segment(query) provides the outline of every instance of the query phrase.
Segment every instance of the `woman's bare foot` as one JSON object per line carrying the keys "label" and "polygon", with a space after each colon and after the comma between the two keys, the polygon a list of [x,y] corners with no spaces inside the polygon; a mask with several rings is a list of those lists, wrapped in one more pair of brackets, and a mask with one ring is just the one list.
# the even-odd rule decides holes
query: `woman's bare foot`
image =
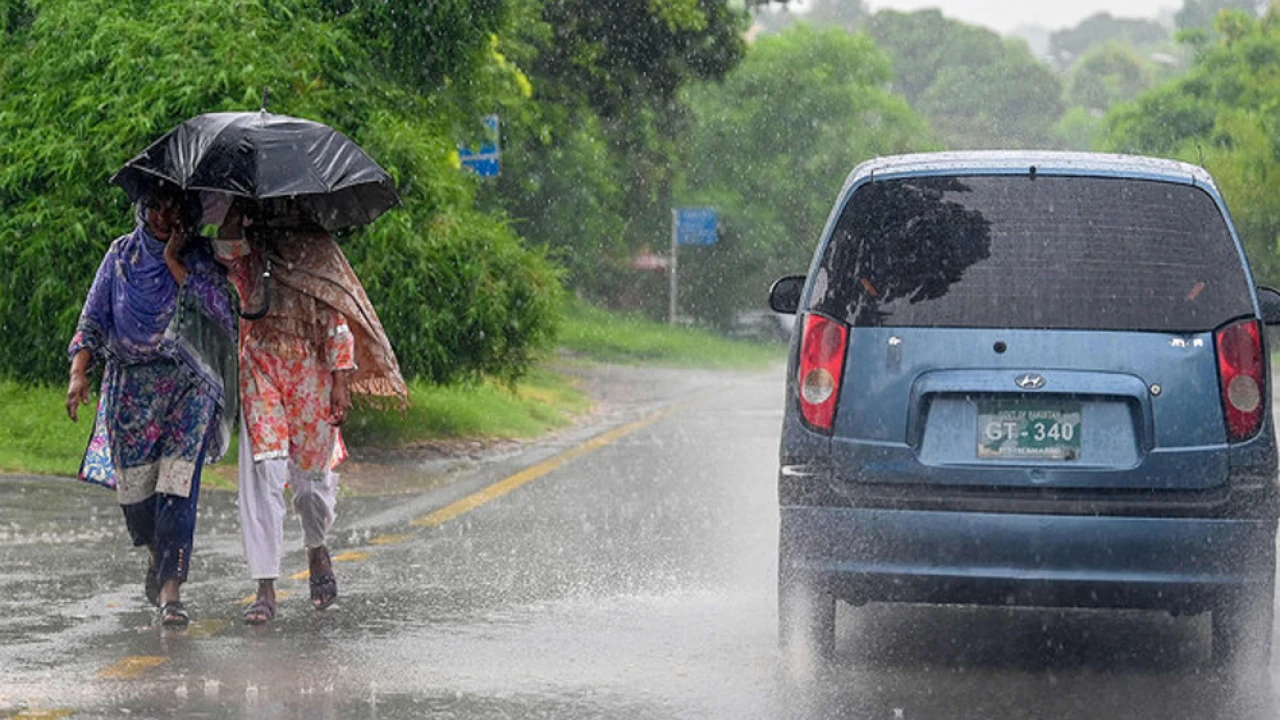
{"label": "woman's bare foot", "polygon": [[162,584],[157,598],[158,602],[161,606],[175,602],[181,602],[180,591],[181,582],[174,579],[168,579]]}

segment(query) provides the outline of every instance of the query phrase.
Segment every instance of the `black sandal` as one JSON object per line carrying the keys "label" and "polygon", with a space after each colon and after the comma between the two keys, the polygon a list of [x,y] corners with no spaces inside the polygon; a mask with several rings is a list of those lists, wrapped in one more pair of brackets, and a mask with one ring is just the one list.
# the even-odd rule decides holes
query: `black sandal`
{"label": "black sandal", "polygon": [[310,576],[310,595],[314,609],[323,610],[331,606],[338,597],[338,589],[336,579],[332,567],[332,561],[326,548],[321,547],[324,563],[329,567],[326,571],[318,575],[312,572]]}
{"label": "black sandal", "polygon": [[245,611],[243,617],[245,624],[253,626],[260,626],[265,625],[274,619],[275,611],[275,603],[262,598],[257,598]]}
{"label": "black sandal", "polygon": [[172,601],[164,604],[161,609],[160,616],[162,626],[170,628],[185,628],[190,622],[190,615],[181,601]]}
{"label": "black sandal", "polygon": [[328,609],[336,600],[338,593],[336,578],[331,570],[319,576],[311,576],[310,581],[310,595],[315,609],[320,610]]}

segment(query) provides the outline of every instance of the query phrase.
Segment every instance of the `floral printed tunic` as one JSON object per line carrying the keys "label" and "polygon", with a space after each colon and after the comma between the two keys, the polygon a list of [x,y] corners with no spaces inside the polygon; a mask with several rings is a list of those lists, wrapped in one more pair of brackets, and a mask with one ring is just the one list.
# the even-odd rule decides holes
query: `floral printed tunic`
{"label": "floral printed tunic", "polygon": [[222,380],[174,338],[171,322],[183,298],[230,336],[235,332],[236,322],[226,279],[207,252],[192,251],[185,256],[189,272],[182,287],[175,282],[163,259],[164,244],[141,228],[115,241],[99,266],[68,350],[70,358],[85,349],[105,365],[94,427],[80,472],[81,479],[115,488],[121,505],[138,503],[157,493],[188,497],[203,451],[205,461],[214,462],[226,451],[218,430],[224,405]]}
{"label": "floral printed tunic", "polygon": [[[305,476],[317,478],[347,456],[338,428],[329,423],[333,372],[356,369],[354,338],[343,315],[322,302],[277,282],[271,284],[269,309],[265,318],[241,321],[240,378],[241,403],[254,461],[285,457]],[[228,265],[230,278],[245,299],[256,296],[255,252],[246,241],[216,241],[215,246],[219,259]]]}

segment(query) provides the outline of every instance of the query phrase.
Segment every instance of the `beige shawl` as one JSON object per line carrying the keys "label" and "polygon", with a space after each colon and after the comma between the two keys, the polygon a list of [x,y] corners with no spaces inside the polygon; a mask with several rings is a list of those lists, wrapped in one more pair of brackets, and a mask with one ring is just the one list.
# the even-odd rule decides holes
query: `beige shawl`
{"label": "beige shawl", "polygon": [[395,355],[379,319],[360,281],[332,236],[324,231],[276,231],[270,233],[272,240],[270,244],[271,276],[276,281],[332,307],[345,317],[354,336],[357,368],[348,378],[348,388],[352,395],[380,399],[395,398],[396,405],[402,409],[408,406],[408,392]]}

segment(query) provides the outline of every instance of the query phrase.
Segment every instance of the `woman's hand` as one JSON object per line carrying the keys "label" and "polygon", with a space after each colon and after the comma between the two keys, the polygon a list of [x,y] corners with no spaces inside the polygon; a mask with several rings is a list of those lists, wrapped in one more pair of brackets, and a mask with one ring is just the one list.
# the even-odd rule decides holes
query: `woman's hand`
{"label": "woman's hand", "polygon": [[165,262],[176,282],[181,286],[184,282],[187,274],[187,270],[181,259],[181,254],[186,244],[186,234],[180,222],[176,222],[170,235],[165,244],[164,255]]}
{"label": "woman's hand", "polygon": [[337,427],[341,426],[347,419],[351,403],[347,385],[347,377],[348,371],[334,371],[333,376],[333,385],[331,393],[330,425]]}
{"label": "woman's hand", "polygon": [[73,359],[69,383],[66,398],[66,408],[69,418],[74,422],[78,422],[78,408],[89,403],[89,384],[86,374],[86,370],[91,356],[88,350],[79,350]]}

